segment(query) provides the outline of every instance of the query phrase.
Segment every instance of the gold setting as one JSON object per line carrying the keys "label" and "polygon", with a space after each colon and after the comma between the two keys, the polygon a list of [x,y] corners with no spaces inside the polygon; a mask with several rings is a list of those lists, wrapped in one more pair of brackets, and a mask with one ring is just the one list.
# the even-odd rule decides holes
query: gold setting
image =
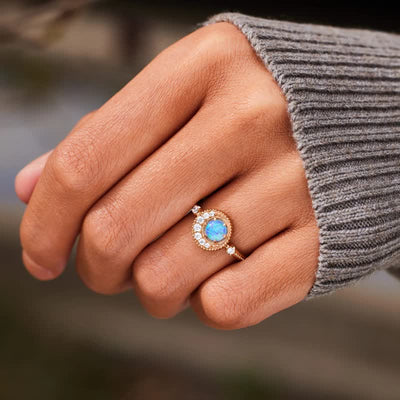
{"label": "gold setting", "polygon": [[[192,226],[192,237],[197,245],[204,250],[211,251],[215,251],[224,248],[226,249],[228,254],[239,260],[244,260],[244,256],[237,250],[235,246],[229,243],[232,235],[232,223],[229,217],[222,211],[215,209],[207,209],[203,210],[200,206],[196,205],[191,209],[195,217]],[[222,220],[227,228],[227,234],[221,241],[217,242],[210,240],[205,233],[205,229],[208,222],[212,220],[218,220],[216,219]],[[203,220],[199,222],[199,218]]]}

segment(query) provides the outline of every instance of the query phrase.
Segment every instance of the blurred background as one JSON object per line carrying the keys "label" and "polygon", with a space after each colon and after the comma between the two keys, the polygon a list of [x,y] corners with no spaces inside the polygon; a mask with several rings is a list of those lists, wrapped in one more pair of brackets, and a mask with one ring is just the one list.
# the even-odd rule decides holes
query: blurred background
{"label": "blurred background", "polygon": [[98,107],[127,82],[162,49],[195,29],[197,24],[218,11],[237,11],[260,16],[299,21],[378,29],[400,33],[399,24],[394,12],[382,2],[364,4],[362,8],[333,2],[303,1],[256,2],[248,1],[154,1],[150,2],[69,0],[65,1],[2,1],[0,5],[0,249],[1,256],[0,297],[0,400],[106,399],[119,400],[144,399],[249,399],[300,400],[327,399],[400,400],[400,284],[383,271],[355,286],[325,298],[302,303],[267,320],[255,327],[233,332],[217,331],[203,326],[189,310],[171,321],[155,320],[145,313],[131,293],[110,297],[97,295],[86,289],[76,276],[72,264],[62,277],[51,283],[38,283],[24,271],[20,258],[18,227],[24,208],[14,195],[13,180],[18,170],[32,159],[56,146],[81,116]]}

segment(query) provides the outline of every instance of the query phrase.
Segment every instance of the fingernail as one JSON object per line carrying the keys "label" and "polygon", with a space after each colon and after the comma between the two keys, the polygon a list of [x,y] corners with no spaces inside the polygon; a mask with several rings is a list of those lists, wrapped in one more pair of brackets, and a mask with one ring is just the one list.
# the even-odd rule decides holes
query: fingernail
{"label": "fingernail", "polygon": [[56,271],[50,270],[38,264],[23,250],[22,257],[25,266],[28,271],[36,278],[40,280],[49,280],[53,279],[59,275],[60,271]]}

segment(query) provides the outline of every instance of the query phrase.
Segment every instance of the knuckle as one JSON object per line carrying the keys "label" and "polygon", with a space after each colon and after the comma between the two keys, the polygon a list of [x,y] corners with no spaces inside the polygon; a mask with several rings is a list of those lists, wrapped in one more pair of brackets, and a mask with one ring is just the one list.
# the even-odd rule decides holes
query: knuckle
{"label": "knuckle", "polygon": [[53,153],[49,164],[55,185],[61,188],[61,190],[66,191],[71,194],[81,193],[88,190],[96,181],[97,176],[100,170],[100,164],[98,158],[93,150],[93,144],[89,138],[89,135],[79,135],[79,140],[71,139],[65,142],[56,148]]}
{"label": "knuckle", "polygon": [[[171,278],[170,269],[167,258],[165,257],[158,256],[154,255],[143,257],[143,261],[140,259],[136,260],[133,267],[133,278],[135,287],[137,290],[139,295],[146,303],[153,304],[158,304],[169,303],[178,298],[178,285],[176,279]],[[149,308],[148,311],[152,312]]]}
{"label": "knuckle", "polygon": [[250,94],[244,94],[239,101],[235,101],[235,104],[231,104],[232,113],[225,116],[224,124],[227,127],[218,134],[222,136],[221,143],[233,146],[232,150],[237,153],[237,148],[246,148],[252,151],[239,153],[240,160],[245,168],[256,168],[266,160],[266,156],[271,150],[271,146],[278,142],[276,135],[282,124],[276,120],[281,117],[275,115],[273,102],[263,93],[259,93],[255,92]]}
{"label": "knuckle", "polygon": [[263,90],[253,90],[252,92],[242,97],[241,101],[238,104],[239,109],[237,113],[239,120],[247,126],[250,126],[251,128],[258,127],[262,128],[276,126],[278,123],[280,126],[285,119],[287,114],[285,101],[280,101],[280,97],[272,96],[267,93]]}
{"label": "knuckle", "polygon": [[198,314],[203,321],[208,325],[218,329],[230,330],[231,329],[237,329],[245,326],[246,320],[244,311],[241,305],[240,296],[234,291],[220,285],[208,284],[202,288],[199,295],[200,297],[200,308]]}
{"label": "knuckle", "polygon": [[203,27],[194,33],[197,37],[196,39],[191,41],[191,58],[195,61],[196,65],[201,65],[202,72],[209,83],[209,89],[216,89],[224,85],[231,73],[237,69],[239,65],[245,64],[247,60],[254,57],[253,50],[242,33],[232,24],[226,22],[222,22]]}
{"label": "knuckle", "polygon": [[141,297],[147,301],[145,302],[155,303],[159,303],[167,301],[173,296],[173,291],[169,286],[166,279],[165,279],[156,266],[147,264],[141,264],[137,265],[135,264],[133,275],[135,285]]}
{"label": "knuckle", "polygon": [[91,252],[96,258],[102,260],[104,264],[109,260],[114,262],[123,256],[121,249],[128,248],[131,241],[132,233],[126,229],[124,222],[118,216],[118,212],[111,202],[107,205],[103,204],[96,207],[89,212],[84,220],[82,227],[82,236],[85,240],[85,245],[90,246]]}
{"label": "knuckle", "polygon": [[75,126],[74,130],[82,126],[86,123],[96,114],[97,110],[94,110],[86,114],[82,117],[81,118]]}
{"label": "knuckle", "polygon": [[233,61],[236,57],[238,52],[248,54],[252,54],[252,50],[243,34],[232,24],[227,22],[222,22],[203,27],[200,30],[202,35],[202,39],[198,44],[198,49],[199,53],[204,53],[211,59]]}

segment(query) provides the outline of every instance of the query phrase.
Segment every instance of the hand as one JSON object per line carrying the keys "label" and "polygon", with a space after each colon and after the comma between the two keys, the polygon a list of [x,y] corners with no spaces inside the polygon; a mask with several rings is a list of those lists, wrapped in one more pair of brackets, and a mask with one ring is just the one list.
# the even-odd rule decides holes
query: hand
{"label": "hand", "polygon": [[[112,294],[132,287],[148,312],[156,317],[168,318],[182,310],[188,301],[205,324],[219,328],[230,329],[252,325],[302,300],[313,285],[318,261],[318,230],[312,207],[302,163],[292,136],[286,101],[275,81],[255,54],[243,34],[229,23],[217,23],[200,29],[174,44],[159,55],[124,88],[99,109],[83,119],[53,151],[25,167],[16,178],[16,192],[28,204],[20,230],[24,265],[32,275],[41,280],[53,279],[62,273],[76,238],[80,234],[76,263],[78,273],[88,287],[99,293]],[[203,208],[215,208],[227,213],[233,223],[232,243],[248,257],[238,263],[223,250],[212,252],[199,249],[190,234],[194,215],[186,213],[199,201]]]}

